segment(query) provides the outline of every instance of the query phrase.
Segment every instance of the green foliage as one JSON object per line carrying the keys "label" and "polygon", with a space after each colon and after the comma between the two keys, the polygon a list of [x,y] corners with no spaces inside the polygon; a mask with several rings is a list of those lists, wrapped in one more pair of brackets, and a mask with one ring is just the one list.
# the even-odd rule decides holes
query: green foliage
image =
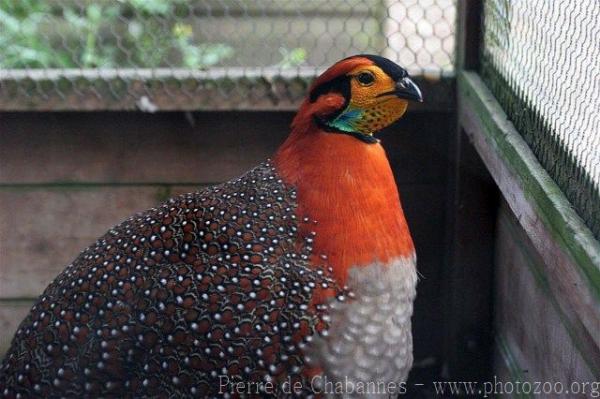
{"label": "green foliage", "polygon": [[291,50],[284,48],[280,48],[279,50],[282,56],[282,60],[277,65],[283,68],[292,68],[300,65],[304,63],[308,54],[304,48],[295,48]]}
{"label": "green foliage", "polygon": [[175,16],[176,6],[185,4],[185,0],[126,0],[106,2],[66,2],[61,3],[44,0],[0,0],[0,68],[83,68],[106,67],[150,67],[179,66],[191,68],[202,68],[215,65],[233,56],[235,50],[225,43],[198,43],[198,36],[194,34],[194,26],[177,21]]}

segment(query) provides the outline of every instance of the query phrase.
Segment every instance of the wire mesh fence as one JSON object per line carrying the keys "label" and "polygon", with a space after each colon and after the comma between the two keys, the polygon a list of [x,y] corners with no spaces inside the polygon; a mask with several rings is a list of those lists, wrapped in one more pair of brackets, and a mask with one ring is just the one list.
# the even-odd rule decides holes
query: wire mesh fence
{"label": "wire mesh fence", "polygon": [[242,1],[222,0],[118,0],[104,1],[80,0],[0,0],[0,109],[127,109],[136,107],[148,111],[163,109],[198,109],[281,108],[294,107],[303,95],[310,80],[323,69],[340,59],[356,53],[375,53],[382,54],[402,64],[413,74],[440,77],[453,75],[455,8],[454,0],[260,0]]}
{"label": "wire mesh fence", "polygon": [[536,155],[598,239],[600,239],[600,26],[597,21],[600,15],[600,2],[593,0],[562,2],[535,0],[524,2],[513,2],[506,0],[485,0],[484,7],[482,76],[504,108],[509,117]]}

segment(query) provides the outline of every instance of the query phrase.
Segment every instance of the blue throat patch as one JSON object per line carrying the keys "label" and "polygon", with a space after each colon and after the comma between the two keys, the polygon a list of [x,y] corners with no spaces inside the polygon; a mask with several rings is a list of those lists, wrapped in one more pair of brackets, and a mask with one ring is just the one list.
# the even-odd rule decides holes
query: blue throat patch
{"label": "blue throat patch", "polygon": [[354,137],[366,143],[371,144],[377,143],[380,141],[371,135],[359,132],[357,124],[361,119],[363,117],[364,111],[358,108],[349,106],[332,121],[324,121],[316,120],[320,123],[328,130],[337,133],[346,134]]}
{"label": "blue throat patch", "polygon": [[344,111],[337,116],[334,120],[327,122],[327,125],[340,131],[352,133],[357,131],[357,127],[355,124],[361,119],[363,115],[363,111],[359,108],[355,108],[349,105]]}

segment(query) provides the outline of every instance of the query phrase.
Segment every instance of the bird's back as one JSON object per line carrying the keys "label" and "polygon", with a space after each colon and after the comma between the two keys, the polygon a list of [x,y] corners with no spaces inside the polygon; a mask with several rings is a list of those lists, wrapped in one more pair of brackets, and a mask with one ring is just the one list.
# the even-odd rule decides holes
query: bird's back
{"label": "bird's back", "polygon": [[302,387],[309,387],[302,349],[315,333],[326,328],[322,315],[324,308],[313,301],[316,292],[322,290],[339,292],[328,269],[308,264],[312,237],[307,237],[298,245],[298,225],[309,221],[296,219],[296,195],[293,188],[286,186],[269,163],[264,163],[236,180],[199,192],[173,198],[161,206],[137,215],[115,227],[84,251],[50,284],[19,328],[0,369],[0,390],[6,397],[103,396],[206,396],[229,390],[236,381],[257,382],[260,388],[270,381],[276,386],[286,381],[302,381]]}

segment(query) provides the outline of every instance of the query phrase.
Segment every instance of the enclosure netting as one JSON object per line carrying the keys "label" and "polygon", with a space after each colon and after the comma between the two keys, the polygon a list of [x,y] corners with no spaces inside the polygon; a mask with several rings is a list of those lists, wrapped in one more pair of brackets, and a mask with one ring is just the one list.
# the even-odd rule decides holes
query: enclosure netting
{"label": "enclosure netting", "polygon": [[595,0],[561,1],[533,0],[524,1],[486,0],[484,6],[481,74],[519,132],[597,238],[600,237],[600,2]]}
{"label": "enclosure netting", "polygon": [[358,53],[382,54],[398,62],[415,75],[445,76],[453,73],[455,9],[454,0],[241,0],[125,0],[115,1],[69,0],[0,0],[0,110],[121,109],[139,108],[146,111],[161,109],[243,109],[280,107],[294,107],[305,94],[306,86],[315,75],[341,58]]}

